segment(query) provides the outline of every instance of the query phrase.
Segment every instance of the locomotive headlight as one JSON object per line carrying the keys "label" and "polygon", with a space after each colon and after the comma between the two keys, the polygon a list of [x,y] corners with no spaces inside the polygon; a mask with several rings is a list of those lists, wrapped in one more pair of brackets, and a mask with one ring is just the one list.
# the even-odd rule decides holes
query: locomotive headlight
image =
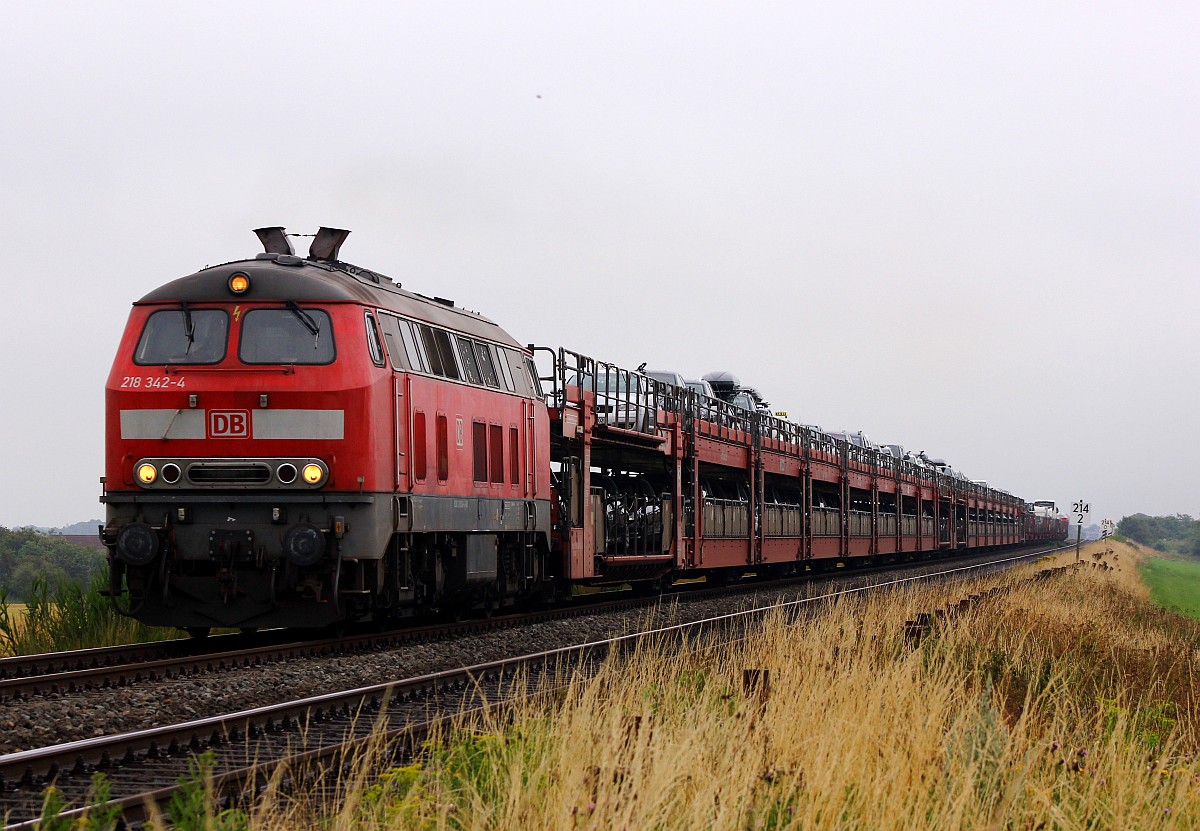
{"label": "locomotive headlight", "polygon": [[235,273],[229,278],[228,285],[230,292],[236,295],[241,295],[247,292],[250,286],[250,281],[247,275],[240,273]]}
{"label": "locomotive headlight", "polygon": [[303,468],[302,475],[305,482],[311,485],[317,484],[321,482],[324,476],[324,472],[320,466],[316,464],[310,463]]}
{"label": "locomotive headlight", "polygon": [[138,481],[144,485],[152,484],[158,478],[158,472],[154,465],[149,463],[141,463],[136,470],[136,474]]}

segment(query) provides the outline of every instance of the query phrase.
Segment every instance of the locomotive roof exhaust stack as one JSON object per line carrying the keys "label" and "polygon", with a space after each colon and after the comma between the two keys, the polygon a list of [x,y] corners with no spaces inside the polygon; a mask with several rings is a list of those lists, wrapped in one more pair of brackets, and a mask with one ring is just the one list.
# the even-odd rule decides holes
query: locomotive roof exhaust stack
{"label": "locomotive roof exhaust stack", "polygon": [[322,226],[318,231],[309,249],[309,258],[319,260],[337,260],[340,248],[349,234],[349,230],[330,228]]}
{"label": "locomotive roof exhaust stack", "polygon": [[277,226],[259,228],[254,231],[263,245],[266,253],[285,255],[290,255],[294,254],[291,243],[287,236],[283,227]]}

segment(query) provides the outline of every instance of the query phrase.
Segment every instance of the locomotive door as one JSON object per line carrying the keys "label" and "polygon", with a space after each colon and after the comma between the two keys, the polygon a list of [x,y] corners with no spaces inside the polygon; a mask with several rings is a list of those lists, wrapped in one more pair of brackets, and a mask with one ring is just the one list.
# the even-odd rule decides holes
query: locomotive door
{"label": "locomotive door", "polygon": [[407,490],[411,492],[413,485],[412,478],[408,478],[406,489],[406,478],[412,469],[406,452],[411,446],[412,425],[410,408],[408,403],[411,397],[411,378],[406,374],[393,376],[394,394],[393,398],[394,412],[393,422],[394,428],[394,455],[395,489],[400,490]]}
{"label": "locomotive door", "polygon": [[535,498],[537,485],[535,477],[537,468],[535,451],[536,423],[536,409],[532,401],[527,399],[522,399],[523,430],[525,438],[524,443],[524,455],[523,496],[527,499]]}

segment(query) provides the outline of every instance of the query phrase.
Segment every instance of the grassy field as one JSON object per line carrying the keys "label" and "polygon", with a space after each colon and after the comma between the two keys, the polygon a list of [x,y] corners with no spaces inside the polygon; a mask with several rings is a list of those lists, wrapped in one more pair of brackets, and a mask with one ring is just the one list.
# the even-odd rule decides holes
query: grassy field
{"label": "grassy field", "polygon": [[1200,560],[1171,559],[1160,557],[1146,557],[1138,567],[1143,579],[1149,587],[1153,601],[1160,606],[1174,610],[1194,618],[1200,619]]}
{"label": "grassy field", "polygon": [[[1097,545],[1084,548],[1085,567],[975,601],[914,642],[905,623],[1000,583],[999,575],[965,586],[899,591],[867,600],[844,598],[820,614],[793,624],[779,616],[735,644],[653,648],[609,662],[594,678],[576,678],[549,700],[531,700],[515,714],[469,714],[429,743],[420,761],[378,777],[370,773],[370,757],[343,775],[337,800],[318,801],[274,781],[245,813],[223,814],[222,827],[256,829],[695,829],[1159,829],[1200,827],[1200,732],[1195,694],[1200,623],[1157,608],[1137,575],[1138,552],[1119,543],[1105,556]],[[171,821],[178,827],[215,827],[216,808],[200,800]],[[768,683],[747,687],[744,670],[769,672]],[[288,781],[306,780],[299,770]]]}
{"label": "grassy field", "polygon": [[0,610],[0,619],[8,619],[13,625],[18,627],[22,625],[27,613],[27,608],[25,604],[21,603],[10,603],[4,605]]}

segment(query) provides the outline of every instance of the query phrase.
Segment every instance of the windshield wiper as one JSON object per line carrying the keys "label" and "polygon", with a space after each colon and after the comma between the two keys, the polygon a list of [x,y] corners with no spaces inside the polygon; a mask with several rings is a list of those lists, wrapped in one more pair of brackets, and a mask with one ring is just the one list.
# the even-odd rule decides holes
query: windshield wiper
{"label": "windshield wiper", "polygon": [[287,307],[314,337],[314,349],[319,341],[320,327],[312,316],[302,309],[295,302],[290,300],[285,302]]}
{"label": "windshield wiper", "polygon": [[193,319],[187,301],[181,301],[181,306],[184,316],[185,332],[188,344],[184,354],[188,355],[194,343],[195,333],[195,328]]}

